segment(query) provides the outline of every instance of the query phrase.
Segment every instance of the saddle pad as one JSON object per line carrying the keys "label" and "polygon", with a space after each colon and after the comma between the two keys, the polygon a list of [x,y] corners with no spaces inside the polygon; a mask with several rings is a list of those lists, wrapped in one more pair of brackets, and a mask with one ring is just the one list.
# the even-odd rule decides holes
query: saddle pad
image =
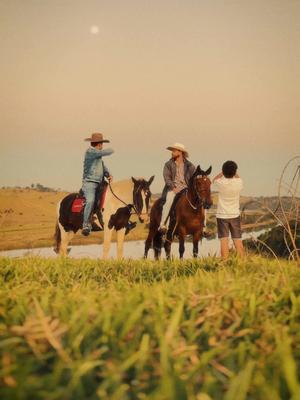
{"label": "saddle pad", "polygon": [[73,201],[71,211],[74,213],[79,213],[83,211],[85,203],[85,199],[81,197],[78,197]]}

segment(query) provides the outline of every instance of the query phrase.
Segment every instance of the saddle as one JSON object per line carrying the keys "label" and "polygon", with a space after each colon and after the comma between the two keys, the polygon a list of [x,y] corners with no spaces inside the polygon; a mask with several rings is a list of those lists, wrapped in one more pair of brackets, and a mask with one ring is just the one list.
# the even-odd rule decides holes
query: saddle
{"label": "saddle", "polygon": [[170,209],[169,216],[169,221],[167,233],[167,238],[168,238],[173,235],[173,232],[175,228],[176,224],[176,206],[179,200],[182,196],[182,195],[186,193],[187,189],[185,188],[175,195],[173,202]]}
{"label": "saddle", "polygon": [[186,193],[187,189],[185,188],[175,195],[173,202],[171,206],[169,214],[169,215],[171,219],[171,216],[175,217],[175,214],[176,206],[179,200],[184,193]]}
{"label": "saddle", "polygon": [[[107,184],[100,184],[96,192],[94,205],[93,212],[97,214],[99,210],[102,212],[104,208],[105,199],[106,195],[107,188]],[[74,213],[83,213],[86,201],[82,189],[80,189],[71,206],[71,211]]]}
{"label": "saddle", "polygon": [[[92,231],[102,231],[104,226],[103,216],[102,213],[104,209],[104,206],[107,188],[108,185],[104,182],[98,186],[95,196],[95,200],[93,209],[90,216],[90,220],[92,227]],[[71,208],[72,213],[83,218],[84,209],[86,202],[82,189],[80,189],[72,203]]]}

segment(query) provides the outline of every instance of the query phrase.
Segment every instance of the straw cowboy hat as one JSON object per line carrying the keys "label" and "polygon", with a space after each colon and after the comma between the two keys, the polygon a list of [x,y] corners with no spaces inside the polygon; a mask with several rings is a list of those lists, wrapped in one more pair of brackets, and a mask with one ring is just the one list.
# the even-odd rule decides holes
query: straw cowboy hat
{"label": "straw cowboy hat", "polygon": [[106,139],[103,139],[103,134],[101,133],[94,133],[91,135],[92,136],[83,140],[88,141],[92,143],[98,142],[105,143],[109,143],[110,141]]}
{"label": "straw cowboy hat", "polygon": [[189,155],[183,144],[179,143],[174,143],[174,144],[166,148],[168,149],[166,150],[170,150],[171,151],[175,149],[175,150],[179,150],[179,151],[183,152],[184,155],[187,159]]}

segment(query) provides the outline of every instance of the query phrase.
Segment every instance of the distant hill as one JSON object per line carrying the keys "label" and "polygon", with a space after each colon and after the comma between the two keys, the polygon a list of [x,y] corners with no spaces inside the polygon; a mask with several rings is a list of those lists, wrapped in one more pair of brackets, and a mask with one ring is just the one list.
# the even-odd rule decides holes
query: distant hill
{"label": "distant hill", "polygon": [[66,194],[66,192],[46,191],[41,191],[34,189],[0,189],[0,250],[6,249],[40,247],[47,245],[51,245],[56,217],[56,205]]}

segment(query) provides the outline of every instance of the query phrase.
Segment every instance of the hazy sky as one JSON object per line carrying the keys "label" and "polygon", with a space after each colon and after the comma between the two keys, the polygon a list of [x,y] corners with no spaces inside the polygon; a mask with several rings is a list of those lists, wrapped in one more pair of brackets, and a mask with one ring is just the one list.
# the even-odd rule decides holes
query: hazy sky
{"label": "hazy sky", "polygon": [[170,157],[166,147],[174,142],[183,142],[189,151],[191,161],[205,169],[212,165],[214,174],[218,173],[224,160],[233,159],[238,163],[240,172],[245,182],[244,194],[274,194],[277,189],[277,180],[285,163],[300,152],[300,0],[243,0],[237,1],[197,0],[128,0],[124,1],[30,0],[0,0],[0,34],[1,54],[0,71],[1,93],[1,118],[0,185],[27,185],[38,182],[44,185],[72,190],[80,188],[83,157],[87,144],[83,139],[93,132],[100,131],[110,140],[115,154],[105,160],[116,180],[132,176],[156,177],[153,184],[154,193],[160,191],[163,185],[162,172],[163,164]]}

